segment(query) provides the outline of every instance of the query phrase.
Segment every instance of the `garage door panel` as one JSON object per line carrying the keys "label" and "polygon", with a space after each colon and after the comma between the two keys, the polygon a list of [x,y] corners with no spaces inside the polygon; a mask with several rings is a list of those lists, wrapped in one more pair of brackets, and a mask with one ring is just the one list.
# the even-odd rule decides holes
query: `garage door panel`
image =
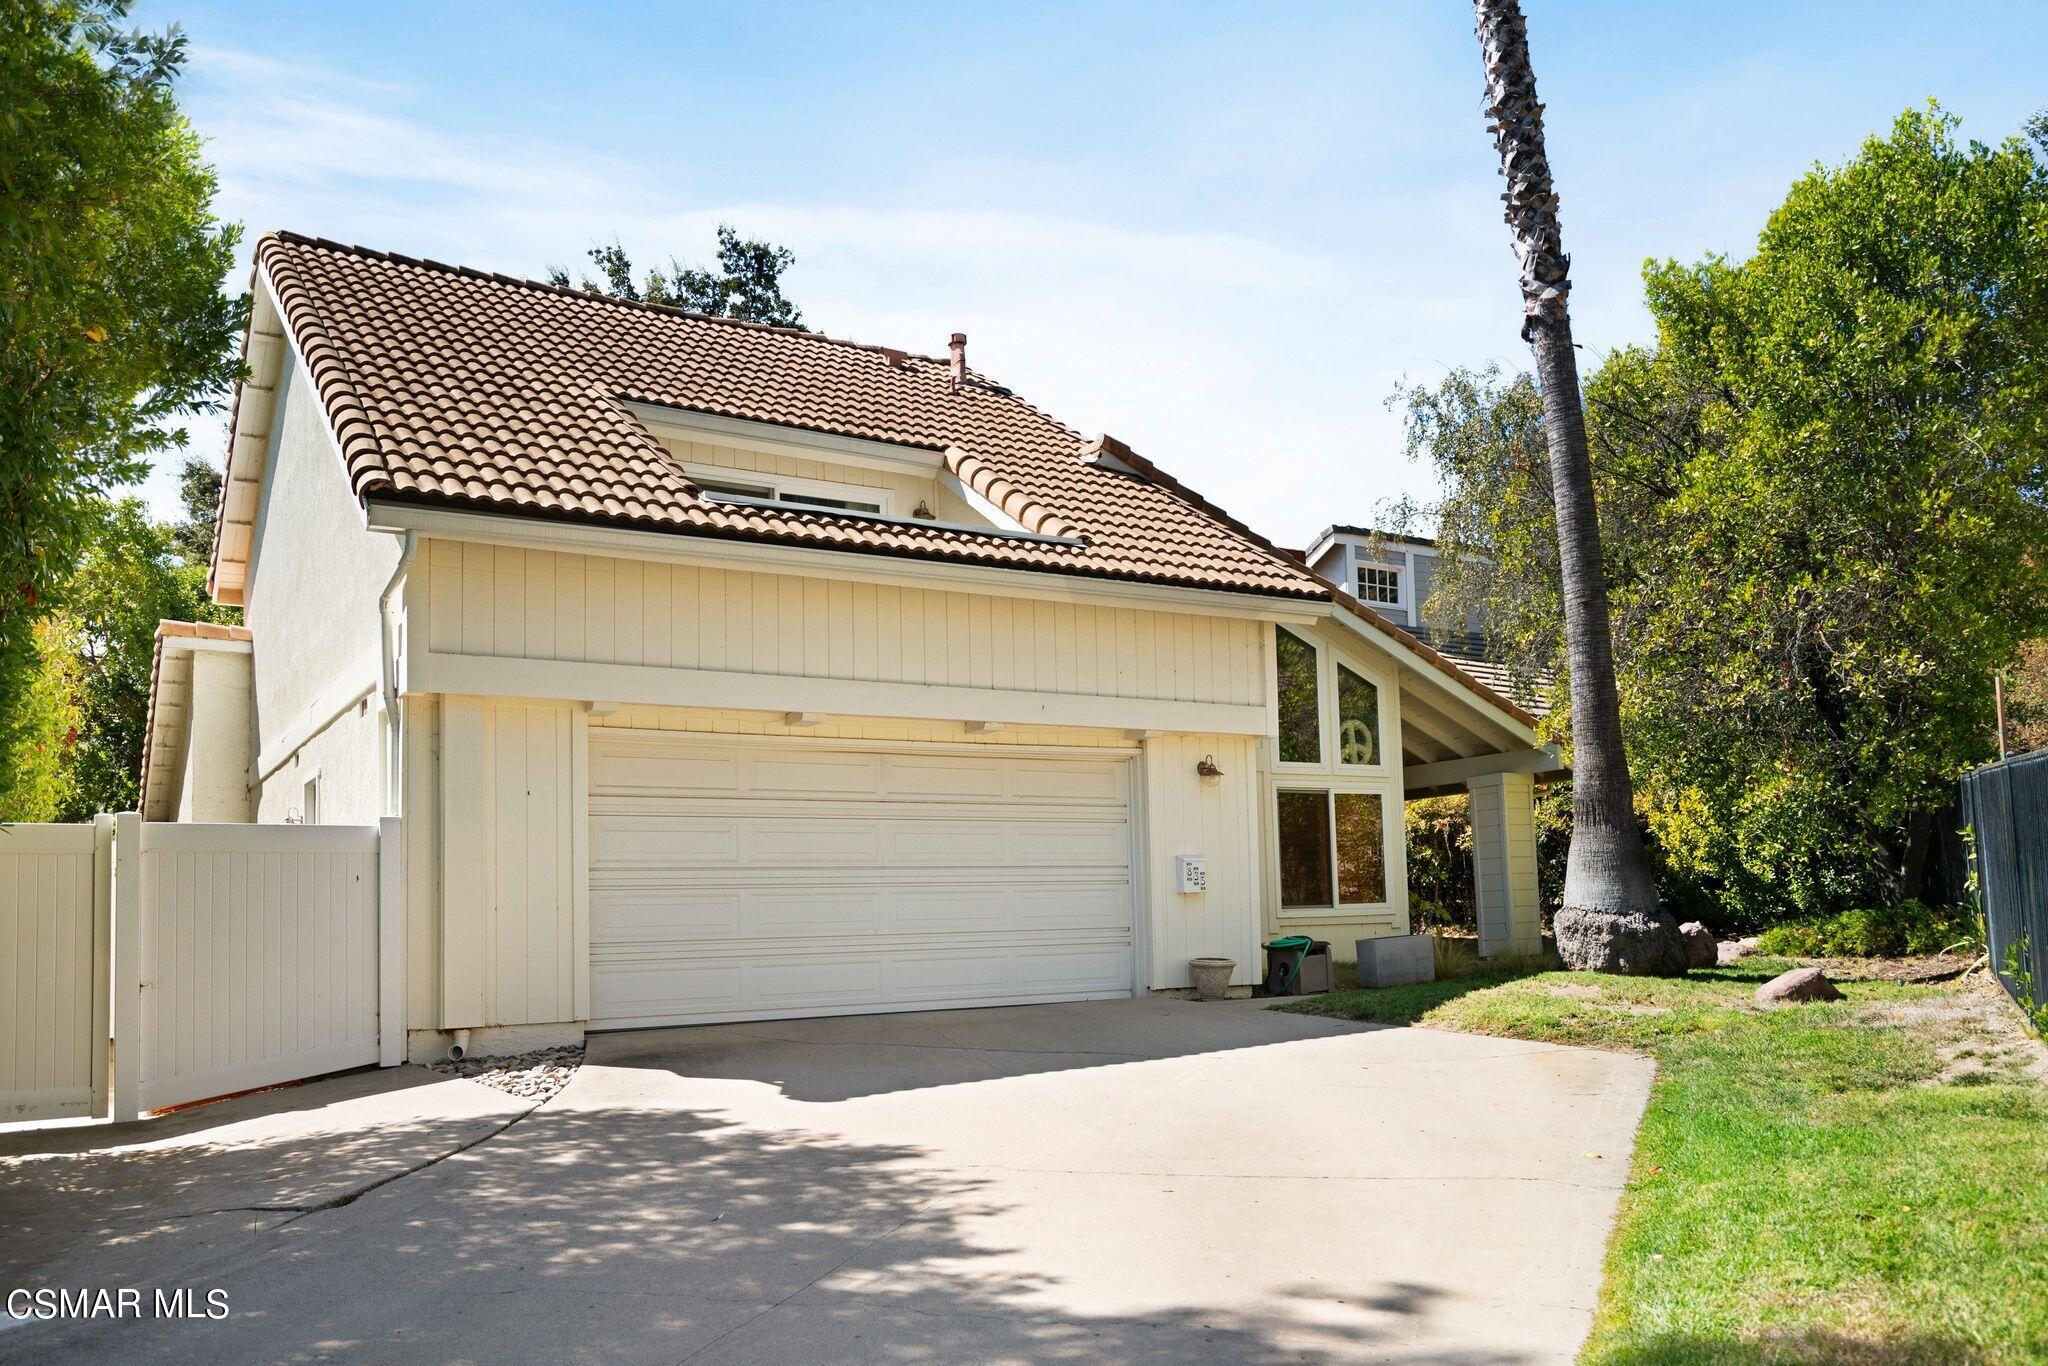
{"label": "garage door panel", "polygon": [[742,900],[742,922],[747,932],[767,936],[842,934],[850,932],[875,933],[881,929],[881,894],[873,891],[836,891],[826,888],[748,893]]}
{"label": "garage door panel", "polygon": [[821,866],[871,870],[882,865],[885,832],[870,821],[824,821],[802,822],[786,820],[749,822],[741,842],[743,866],[768,871],[784,866]]}
{"label": "garage door panel", "polygon": [[733,818],[679,820],[670,817],[638,816],[594,819],[590,853],[593,869],[635,867],[701,867],[736,866],[742,862],[742,825]]}
{"label": "garage door panel", "polygon": [[882,772],[883,795],[893,798],[976,798],[998,800],[1008,795],[1001,767],[975,756],[962,756],[957,758],[890,756]]}
{"label": "garage door panel", "polygon": [[660,886],[624,889],[593,887],[591,903],[594,922],[603,925],[607,943],[636,944],[734,938],[743,933],[742,905],[744,894],[732,889],[694,890]]}
{"label": "garage door panel", "polygon": [[1127,764],[1118,760],[779,744],[617,736],[592,739],[592,1023],[604,1027],[1125,995],[1131,990],[1134,917]]}
{"label": "garage door panel", "polygon": [[742,765],[742,780],[746,792],[763,795],[783,794],[807,798],[829,795],[880,795],[882,762],[880,756],[838,753],[812,754],[793,749],[777,749],[750,754]]}
{"label": "garage door panel", "polygon": [[872,1004],[883,999],[886,964],[878,958],[846,960],[840,959],[757,961],[744,965],[749,1000],[765,1008]]}
{"label": "garage door panel", "polygon": [[732,793],[740,789],[740,757],[735,751],[700,748],[684,744],[624,746],[594,742],[591,748],[593,788],[618,793],[659,793],[685,791]]}
{"label": "garage door panel", "polygon": [[1088,802],[1122,806],[1127,796],[1126,779],[1119,766],[1096,764],[1086,765],[1046,762],[1015,768],[1009,775],[1009,795],[1022,800],[1051,799],[1063,802]]}

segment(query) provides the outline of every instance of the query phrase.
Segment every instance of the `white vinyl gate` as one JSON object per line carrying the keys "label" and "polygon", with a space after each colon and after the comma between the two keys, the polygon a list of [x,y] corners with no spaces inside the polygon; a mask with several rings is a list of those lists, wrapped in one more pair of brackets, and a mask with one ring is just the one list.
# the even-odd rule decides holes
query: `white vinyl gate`
{"label": "white vinyl gate", "polygon": [[0,1120],[111,1113],[115,1118],[359,1066],[403,1062],[403,909],[398,820],[363,827],[154,823],[126,813],[87,826],[0,826],[0,1022],[10,1031],[0,1043]]}
{"label": "white vinyl gate", "polygon": [[0,1121],[82,1116],[104,1112],[107,1078],[107,1017],[110,932],[112,817],[103,817],[91,824],[0,825]]}

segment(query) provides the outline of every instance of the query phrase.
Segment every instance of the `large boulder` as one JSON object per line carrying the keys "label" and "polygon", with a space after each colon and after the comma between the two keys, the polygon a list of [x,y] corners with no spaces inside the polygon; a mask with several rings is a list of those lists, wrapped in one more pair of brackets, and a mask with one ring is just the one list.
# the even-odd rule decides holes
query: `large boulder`
{"label": "large boulder", "polygon": [[1716,939],[1703,923],[1696,921],[1680,925],[1679,932],[1687,952],[1689,965],[1696,968],[1717,966],[1718,960],[1718,945]]}
{"label": "large boulder", "polygon": [[1673,918],[1659,910],[1647,912],[1580,909],[1567,906],[1557,912],[1553,924],[1557,950],[1565,965],[1573,970],[1649,976],[1681,976],[1688,970],[1687,950]]}
{"label": "large boulder", "polygon": [[1844,999],[1842,994],[1820,968],[1806,967],[1789,971],[1760,986],[1755,993],[1755,1000],[1763,1006],[1788,1002],[1831,1001]]}

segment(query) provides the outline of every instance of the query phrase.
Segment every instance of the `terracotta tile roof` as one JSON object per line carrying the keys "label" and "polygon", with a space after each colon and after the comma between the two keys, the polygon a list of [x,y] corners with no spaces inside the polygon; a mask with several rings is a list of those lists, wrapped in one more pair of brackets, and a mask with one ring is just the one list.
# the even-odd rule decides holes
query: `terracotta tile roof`
{"label": "terracotta tile roof", "polygon": [[[167,666],[165,641],[176,639],[192,639],[252,644],[254,634],[244,625],[162,619],[155,634],[140,783],[140,797],[145,819],[170,819],[160,792],[152,793],[152,776],[161,777],[162,764],[176,758],[170,751],[183,743],[188,699],[183,695],[189,682],[189,658],[180,672],[174,663]],[[172,698],[173,684],[179,695]],[[166,751],[160,760],[159,750]]]}
{"label": "terracotta tile roof", "polygon": [[[949,361],[647,305],[287,234],[271,234],[255,250],[332,423],[357,496],[522,512],[687,532],[1318,599],[1328,590],[1302,566],[1146,461],[1135,475],[1084,461],[1082,435],[972,371],[955,393]],[[1030,528],[1079,541],[1071,545],[837,514],[729,504],[699,498],[681,467],[623,403],[632,401],[936,451],[960,479]]]}

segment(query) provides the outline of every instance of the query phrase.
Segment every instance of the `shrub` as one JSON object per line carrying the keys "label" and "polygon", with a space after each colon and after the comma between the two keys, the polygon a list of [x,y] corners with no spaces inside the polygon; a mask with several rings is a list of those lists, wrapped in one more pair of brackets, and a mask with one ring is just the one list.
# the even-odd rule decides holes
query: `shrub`
{"label": "shrub", "polygon": [[1911,900],[1889,907],[1850,910],[1831,917],[1782,924],[1763,933],[1757,945],[1761,953],[1798,957],[1834,956],[1847,957],[1880,957],[1932,954],[1957,945],[1982,950],[1983,928],[1974,910],[1963,906],[1932,907]]}

